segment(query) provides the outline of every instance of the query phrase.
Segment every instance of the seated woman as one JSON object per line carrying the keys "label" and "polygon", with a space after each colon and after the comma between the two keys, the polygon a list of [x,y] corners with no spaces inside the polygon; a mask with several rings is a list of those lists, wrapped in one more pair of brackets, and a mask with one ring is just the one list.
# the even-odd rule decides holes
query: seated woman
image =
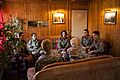
{"label": "seated woman", "polygon": [[31,38],[27,44],[28,51],[32,52],[33,55],[35,55],[37,50],[39,47],[39,41],[37,39],[36,33],[32,33],[31,36]]}
{"label": "seated woman", "polygon": [[93,39],[93,43],[89,50],[88,49],[88,54],[90,54],[92,56],[96,56],[104,53],[105,49],[105,45],[103,41],[101,40],[99,31],[95,31],[92,33]]}
{"label": "seated woman", "polygon": [[63,52],[67,51],[67,50],[70,46],[70,41],[68,37],[67,36],[67,32],[68,31],[64,30],[61,32],[61,36],[58,40],[58,51],[60,54],[63,50]]}
{"label": "seated woman", "polygon": [[88,50],[92,44],[93,43],[93,39],[92,38],[89,34],[89,33],[88,29],[84,29],[84,33],[83,31],[84,34],[81,39],[81,45],[82,49],[86,52],[84,53],[88,52]]}
{"label": "seated woman", "polygon": [[37,55],[39,46],[39,41],[37,39],[36,33],[32,33],[31,36],[31,38],[27,44],[27,48],[30,53],[31,53],[33,58],[33,62],[35,62],[37,58],[36,57],[38,54]]}
{"label": "seated woman", "polygon": [[84,58],[84,55],[86,54],[82,53],[81,48],[79,44],[79,42],[77,38],[72,38],[70,41],[71,47],[67,49],[67,53],[69,54],[69,58],[72,60],[73,59],[77,59]]}
{"label": "seated woman", "polygon": [[41,54],[41,55],[36,62],[35,67],[36,68],[29,68],[27,72],[28,80],[32,80],[33,76],[35,73],[36,72],[40,71],[40,69],[41,71],[43,67],[49,64],[54,63],[60,61],[61,61],[58,55],[52,51],[52,42],[48,39],[44,39],[46,40],[43,40],[41,44],[41,48],[42,48],[40,52]]}

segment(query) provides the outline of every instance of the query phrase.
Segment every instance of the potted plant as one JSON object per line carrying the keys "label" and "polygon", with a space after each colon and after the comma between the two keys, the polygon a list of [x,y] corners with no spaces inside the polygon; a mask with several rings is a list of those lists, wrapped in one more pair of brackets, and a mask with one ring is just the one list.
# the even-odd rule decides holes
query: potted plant
{"label": "potted plant", "polygon": [[1,72],[0,77],[3,72],[4,68],[6,68],[10,58],[12,55],[16,55],[16,54],[20,55],[24,55],[23,52],[24,46],[27,45],[23,42],[22,41],[20,36],[18,35],[21,33],[23,33],[23,24],[24,26],[23,20],[16,17],[12,18],[11,16],[10,19],[4,23],[4,28],[0,30],[0,42],[1,40],[0,49],[0,74]]}

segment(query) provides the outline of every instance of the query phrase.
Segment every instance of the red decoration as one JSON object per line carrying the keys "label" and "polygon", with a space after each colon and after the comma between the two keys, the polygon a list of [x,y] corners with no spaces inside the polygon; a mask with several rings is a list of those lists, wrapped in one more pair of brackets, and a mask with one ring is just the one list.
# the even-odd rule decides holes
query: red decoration
{"label": "red decoration", "polygon": [[3,50],[3,42],[5,38],[2,30],[3,30],[4,26],[3,28],[3,13],[1,7],[0,10],[0,54]]}

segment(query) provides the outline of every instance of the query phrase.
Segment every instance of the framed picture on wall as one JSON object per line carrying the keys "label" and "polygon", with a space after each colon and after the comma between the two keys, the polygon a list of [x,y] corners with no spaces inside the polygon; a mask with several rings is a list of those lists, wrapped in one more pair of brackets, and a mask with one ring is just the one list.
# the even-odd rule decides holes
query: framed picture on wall
{"label": "framed picture on wall", "polygon": [[104,17],[104,24],[116,24],[116,18],[117,12],[115,11],[108,11],[110,12],[105,12]]}
{"label": "framed picture on wall", "polygon": [[52,17],[54,25],[55,24],[59,23],[62,24],[60,23],[65,23],[65,18],[64,13],[53,13]]}

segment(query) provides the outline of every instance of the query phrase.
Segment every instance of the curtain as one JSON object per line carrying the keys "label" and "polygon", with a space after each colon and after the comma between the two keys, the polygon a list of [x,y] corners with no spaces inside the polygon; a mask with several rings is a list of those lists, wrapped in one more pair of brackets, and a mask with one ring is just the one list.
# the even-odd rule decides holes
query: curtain
{"label": "curtain", "polygon": [[0,31],[3,27],[3,13],[1,7],[0,10]]}
{"label": "curtain", "polygon": [[4,39],[3,28],[4,28],[3,25],[3,15],[2,8],[0,8],[0,52],[2,52],[3,48],[3,43]]}

